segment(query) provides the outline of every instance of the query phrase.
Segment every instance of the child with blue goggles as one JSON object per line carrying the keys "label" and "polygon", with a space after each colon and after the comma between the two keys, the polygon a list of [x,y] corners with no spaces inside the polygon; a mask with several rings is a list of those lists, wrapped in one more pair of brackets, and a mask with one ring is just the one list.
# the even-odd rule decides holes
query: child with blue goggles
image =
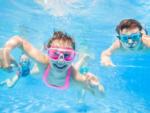
{"label": "child with blue goggles", "polygon": [[116,31],[118,35],[116,41],[107,49],[102,52],[101,57],[101,64],[105,66],[115,66],[111,60],[111,58],[110,58],[112,54],[116,49],[123,48],[127,50],[132,50],[130,51],[142,49],[146,47],[150,47],[150,36],[148,36],[146,32],[142,26],[137,20],[131,19],[125,19],[123,20],[122,20],[116,28]]}

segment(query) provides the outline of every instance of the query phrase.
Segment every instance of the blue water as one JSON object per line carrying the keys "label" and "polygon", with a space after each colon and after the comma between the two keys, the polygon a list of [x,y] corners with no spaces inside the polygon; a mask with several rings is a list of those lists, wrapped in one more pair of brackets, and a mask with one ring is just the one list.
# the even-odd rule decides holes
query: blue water
{"label": "blue water", "polygon": [[[150,113],[150,89],[149,85],[150,77],[149,75],[150,71],[150,50],[135,52],[130,52],[119,51],[112,55],[112,60],[118,66],[114,68],[105,68],[100,65],[100,53],[110,45],[115,39],[115,27],[123,18],[133,18],[139,20],[148,31],[150,34],[150,26],[149,15],[150,7],[149,9],[150,2],[146,0],[74,0],[44,0],[35,0],[31,0],[27,2],[27,0],[0,0],[0,44],[2,48],[4,44],[11,36],[18,34],[31,42],[36,47],[40,49],[43,45],[43,43],[51,37],[54,30],[62,30],[70,34],[76,39],[77,51],[81,48],[88,48],[88,53],[94,53],[94,59],[89,60],[89,70],[98,76],[105,87],[105,94],[98,97],[96,97],[87,92],[85,96],[82,97],[81,91],[76,90],[72,85],[68,91],[58,91],[54,89],[47,88],[43,83],[40,76],[38,77],[30,76],[20,79],[14,88],[0,87],[0,113]],[[0,69],[0,81],[12,76],[14,73],[8,73]],[[19,49],[15,49],[12,54],[18,59],[21,52]],[[83,98],[83,103],[78,103],[78,98]]]}

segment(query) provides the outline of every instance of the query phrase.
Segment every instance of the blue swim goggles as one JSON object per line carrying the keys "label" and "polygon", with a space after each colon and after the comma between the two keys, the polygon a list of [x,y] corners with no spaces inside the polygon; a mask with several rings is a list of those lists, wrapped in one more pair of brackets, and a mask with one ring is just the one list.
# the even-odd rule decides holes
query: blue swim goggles
{"label": "blue swim goggles", "polygon": [[140,32],[136,33],[134,33],[130,35],[120,34],[122,35],[116,36],[123,42],[124,42],[128,43],[128,39],[130,39],[134,41],[139,41],[141,39],[142,35],[142,33]]}

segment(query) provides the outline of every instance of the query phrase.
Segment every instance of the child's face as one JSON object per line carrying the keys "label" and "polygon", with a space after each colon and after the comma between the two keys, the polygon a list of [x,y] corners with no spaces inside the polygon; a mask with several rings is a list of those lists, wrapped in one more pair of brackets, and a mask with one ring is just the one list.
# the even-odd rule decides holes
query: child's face
{"label": "child's face", "polygon": [[139,29],[140,28],[125,29],[127,28],[124,29],[121,31],[120,32],[119,38],[123,47],[126,48],[131,48],[129,49],[134,48],[139,47],[137,46],[141,43],[141,39],[142,35]]}
{"label": "child's face", "polygon": [[58,40],[54,40],[56,41],[53,41],[50,48],[49,49],[48,53],[51,60],[51,67],[57,71],[61,72],[65,71],[70,67],[73,60],[75,56],[75,52],[72,47],[71,43],[67,42],[64,43],[64,42]]}

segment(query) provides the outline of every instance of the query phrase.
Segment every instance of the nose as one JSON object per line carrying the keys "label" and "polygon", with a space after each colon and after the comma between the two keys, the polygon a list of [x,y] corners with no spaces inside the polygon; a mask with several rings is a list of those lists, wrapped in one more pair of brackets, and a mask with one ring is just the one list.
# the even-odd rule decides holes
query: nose
{"label": "nose", "polygon": [[128,43],[130,44],[133,43],[132,39],[128,39]]}
{"label": "nose", "polygon": [[62,54],[60,54],[58,61],[58,63],[64,63],[64,55]]}

